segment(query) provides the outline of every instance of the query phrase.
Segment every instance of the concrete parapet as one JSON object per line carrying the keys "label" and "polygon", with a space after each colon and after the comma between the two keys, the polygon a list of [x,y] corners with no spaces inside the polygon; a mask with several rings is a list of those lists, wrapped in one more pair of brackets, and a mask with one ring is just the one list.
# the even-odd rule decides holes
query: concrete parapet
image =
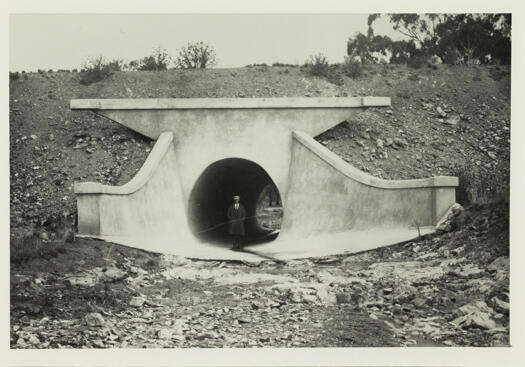
{"label": "concrete parapet", "polygon": [[325,97],[309,98],[301,97],[279,98],[204,98],[178,99],[174,98],[146,99],[75,99],[70,101],[70,108],[73,110],[141,110],[170,109],[174,110],[179,109],[197,109],[201,110],[210,109],[283,109],[305,108],[307,109],[330,108],[347,108],[381,106],[390,106],[391,101],[389,97],[381,97],[366,96],[362,97]]}

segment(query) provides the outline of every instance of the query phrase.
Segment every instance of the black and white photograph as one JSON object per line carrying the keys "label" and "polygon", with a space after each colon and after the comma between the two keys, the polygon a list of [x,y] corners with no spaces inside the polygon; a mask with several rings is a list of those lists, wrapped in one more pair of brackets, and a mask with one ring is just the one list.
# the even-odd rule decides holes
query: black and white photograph
{"label": "black and white photograph", "polygon": [[20,350],[147,350],[152,353],[168,350],[293,351],[335,348],[340,351],[387,349],[395,352],[425,348],[433,353],[462,350],[512,350],[510,267],[511,137],[516,121],[511,121],[511,73],[515,19],[511,12],[481,12],[473,7],[472,12],[204,13],[42,13],[8,13],[8,79],[9,221],[9,350]]}

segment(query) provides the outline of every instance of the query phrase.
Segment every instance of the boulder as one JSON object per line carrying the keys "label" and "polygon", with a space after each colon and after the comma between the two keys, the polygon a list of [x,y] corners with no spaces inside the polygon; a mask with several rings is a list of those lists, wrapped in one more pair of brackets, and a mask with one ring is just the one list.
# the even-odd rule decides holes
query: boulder
{"label": "boulder", "polygon": [[328,287],[318,287],[317,292],[317,297],[320,303],[327,305],[333,305],[337,304],[337,298],[335,294],[330,291]]}
{"label": "boulder", "polygon": [[439,105],[436,109],[437,112],[440,117],[445,118],[447,116],[444,110],[443,110]]}
{"label": "boulder", "polygon": [[170,329],[161,329],[157,331],[157,337],[162,340],[168,340],[172,339],[173,333],[174,332]]}
{"label": "boulder", "polygon": [[130,301],[130,306],[136,307],[140,307],[144,305],[145,301],[146,300],[142,297],[138,296],[134,297],[133,296],[131,300]]}
{"label": "boulder", "polygon": [[490,308],[488,306],[484,301],[477,301],[472,303],[463,306],[458,309],[459,314],[462,315],[466,315],[479,312],[480,313],[485,313],[490,314],[494,311]]}
{"label": "boulder", "polygon": [[509,270],[509,257],[507,256],[497,257],[487,268],[490,271],[503,271],[508,272]]}
{"label": "boulder", "polygon": [[112,266],[112,267],[107,268],[99,273],[100,274],[100,278],[102,281],[109,282],[113,282],[121,280],[127,277],[127,272],[124,271],[116,267]]}
{"label": "boulder", "polygon": [[496,310],[506,313],[508,313],[510,308],[509,303],[501,300],[499,298],[495,297],[493,297],[492,300],[494,306]]}
{"label": "boulder", "polygon": [[85,316],[86,325],[96,327],[101,327],[105,325],[105,321],[103,317],[98,313],[90,313]]}
{"label": "boulder", "polygon": [[393,144],[391,144],[395,147],[399,147],[404,148],[408,147],[408,143],[406,139],[400,138],[394,138],[393,140]]}
{"label": "boulder", "polygon": [[479,312],[475,312],[467,315],[461,316],[452,321],[452,324],[458,328],[466,329],[471,328],[480,328],[484,329],[489,330],[493,329],[497,327],[497,325],[495,321],[491,319],[488,313]]}
{"label": "boulder", "polygon": [[447,232],[451,230],[453,226],[452,225],[453,219],[457,217],[458,215],[464,211],[464,209],[460,204],[456,203],[455,202],[448,210],[445,214],[437,224],[435,229],[439,232]]}
{"label": "boulder", "polygon": [[426,300],[425,298],[420,297],[416,297],[412,302],[412,303],[415,307],[419,308],[425,305],[427,301]]}
{"label": "boulder", "polygon": [[460,118],[459,115],[452,115],[447,118],[447,119],[443,121],[445,124],[452,125],[456,125],[460,122]]}

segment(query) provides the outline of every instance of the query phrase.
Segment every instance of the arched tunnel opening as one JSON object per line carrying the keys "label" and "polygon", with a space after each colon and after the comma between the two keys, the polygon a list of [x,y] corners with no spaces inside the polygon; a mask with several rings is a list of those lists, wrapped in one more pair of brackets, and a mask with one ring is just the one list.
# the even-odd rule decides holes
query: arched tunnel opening
{"label": "arched tunnel opening", "polygon": [[240,203],[244,206],[246,213],[246,218],[244,222],[245,234],[243,241],[245,245],[260,243],[274,240],[278,235],[282,219],[282,203],[279,191],[268,173],[259,165],[249,160],[238,158],[228,158],[214,162],[205,169],[197,180],[190,194],[188,206],[188,217],[190,229],[196,237],[206,242],[231,245],[231,237],[228,233],[228,225],[227,214],[228,208],[233,202],[233,195],[240,195]]}

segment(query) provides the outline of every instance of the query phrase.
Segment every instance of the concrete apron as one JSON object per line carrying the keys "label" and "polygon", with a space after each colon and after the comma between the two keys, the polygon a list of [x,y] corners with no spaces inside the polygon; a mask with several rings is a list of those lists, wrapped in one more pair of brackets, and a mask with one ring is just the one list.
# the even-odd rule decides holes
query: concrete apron
{"label": "concrete apron", "polygon": [[[416,227],[420,227],[422,234],[429,233],[455,202],[455,188],[458,184],[458,178],[444,176],[411,180],[384,180],[369,175],[355,168],[317,142],[312,137],[344,120],[359,107],[390,105],[390,99],[369,97],[351,98],[301,99],[282,99],[78,100],[71,103],[73,109],[90,109],[157,140],[145,163],[134,178],[123,186],[108,186],[91,182],[74,184],[77,201],[79,235],[101,239],[136,248],[194,258],[257,261],[265,258],[286,259],[357,252],[409,240],[417,236]],[[255,204],[262,187],[261,182],[275,184],[281,195],[284,211],[280,234],[274,242],[246,247],[246,252],[232,252],[229,245],[202,241],[201,232],[223,221],[231,194],[241,192],[249,218],[255,213]],[[255,231],[258,225],[249,225],[247,231]]]}
{"label": "concrete apron", "polygon": [[[110,242],[135,248],[145,248],[144,244],[148,244],[148,248],[155,252],[175,255],[188,258],[208,260],[234,260],[255,263],[268,260],[286,260],[356,253],[403,242],[415,239],[419,236],[417,229],[402,229],[350,231],[345,232],[324,234],[301,239],[272,241],[267,243],[247,246],[241,251],[231,251],[231,244],[217,243],[207,243],[195,241],[173,243],[173,238],[167,238],[159,235],[142,237],[96,236],[79,235],[76,237],[92,238],[104,240]],[[434,227],[419,228],[421,236],[435,232]]]}

